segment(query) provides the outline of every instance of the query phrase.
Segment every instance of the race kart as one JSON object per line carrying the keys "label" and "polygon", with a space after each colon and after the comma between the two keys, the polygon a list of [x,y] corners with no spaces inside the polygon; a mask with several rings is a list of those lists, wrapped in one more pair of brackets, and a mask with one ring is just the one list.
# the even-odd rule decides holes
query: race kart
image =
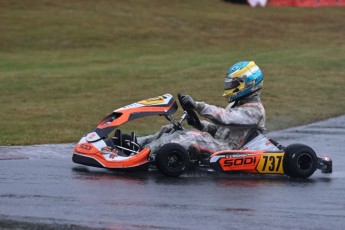
{"label": "race kart", "polygon": [[[192,148],[187,150],[178,143],[168,143],[164,145],[155,153],[151,152],[150,148],[141,146],[138,142],[135,133],[124,133],[117,127],[132,120],[149,116],[163,116],[174,126],[170,133],[184,130],[181,123],[188,119],[197,127],[201,126],[200,120],[193,109],[182,103],[182,94],[177,95],[184,112],[179,120],[175,120],[172,116],[178,109],[177,101],[169,94],[140,101],[117,109],[107,116],[89,133],[82,137],[74,150],[72,158],[73,162],[84,165],[123,171],[147,171],[155,167],[166,176],[178,176],[184,173],[192,165],[212,171],[232,173],[273,174],[283,174],[295,178],[309,178],[318,168],[324,173],[332,173],[332,161],[330,157],[323,157],[317,156],[313,149],[303,144],[293,144],[285,147],[257,132],[252,133],[245,141],[240,148],[205,154],[192,154]],[[274,146],[273,150],[265,147],[268,146]]]}

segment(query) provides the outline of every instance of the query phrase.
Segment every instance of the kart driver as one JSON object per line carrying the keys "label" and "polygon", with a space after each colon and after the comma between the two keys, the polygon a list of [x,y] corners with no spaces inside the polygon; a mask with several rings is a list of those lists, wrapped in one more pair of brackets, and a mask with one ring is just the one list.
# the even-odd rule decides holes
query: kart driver
{"label": "kart driver", "polygon": [[[186,148],[190,152],[207,154],[211,154],[217,151],[243,148],[244,143],[249,141],[249,139],[260,139],[264,146],[252,146],[252,149],[257,148],[263,149],[266,146],[272,145],[265,136],[261,134],[265,129],[265,110],[260,99],[261,90],[263,85],[263,74],[257,65],[252,61],[243,61],[235,64],[228,69],[225,79],[224,90],[224,96],[229,104],[226,108],[219,107],[202,102],[195,101],[190,95],[182,96],[182,103],[192,108],[202,116],[209,119],[209,121],[201,120],[201,127],[197,127],[190,119],[187,119],[188,123],[198,129],[176,131],[170,134],[173,125],[163,126],[158,133],[149,136],[138,138],[138,142],[143,146],[148,146],[154,152],[167,143],[178,143]],[[267,139],[262,142],[262,138]],[[251,149],[246,146],[245,149]]]}

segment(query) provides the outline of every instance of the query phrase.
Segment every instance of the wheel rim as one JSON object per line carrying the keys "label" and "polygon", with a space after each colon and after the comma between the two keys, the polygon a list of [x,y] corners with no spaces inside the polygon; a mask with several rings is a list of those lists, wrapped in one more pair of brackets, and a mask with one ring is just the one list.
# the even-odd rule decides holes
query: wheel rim
{"label": "wheel rim", "polygon": [[311,168],[313,159],[312,158],[310,154],[304,153],[302,154],[297,158],[297,162],[298,168],[300,168],[302,170],[307,170]]}
{"label": "wheel rim", "polygon": [[182,159],[181,155],[177,152],[171,152],[168,156],[168,166],[172,168],[176,168],[181,167],[182,163]]}

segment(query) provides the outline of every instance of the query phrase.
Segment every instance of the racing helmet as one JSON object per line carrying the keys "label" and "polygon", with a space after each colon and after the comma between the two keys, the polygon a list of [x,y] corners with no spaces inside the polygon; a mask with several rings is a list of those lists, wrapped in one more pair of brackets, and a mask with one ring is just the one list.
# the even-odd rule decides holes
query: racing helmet
{"label": "racing helmet", "polygon": [[224,90],[225,90],[223,95],[229,103],[233,102],[248,96],[257,91],[261,89],[263,85],[263,75],[261,71],[257,65],[252,61],[243,61],[235,64],[228,69],[227,74],[225,78]]}

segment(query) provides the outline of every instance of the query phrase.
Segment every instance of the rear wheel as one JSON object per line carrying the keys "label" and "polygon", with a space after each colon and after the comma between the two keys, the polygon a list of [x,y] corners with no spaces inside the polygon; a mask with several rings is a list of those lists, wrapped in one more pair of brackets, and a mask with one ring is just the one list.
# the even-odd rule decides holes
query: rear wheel
{"label": "rear wheel", "polygon": [[178,144],[174,143],[168,143],[170,144],[166,144],[160,148],[156,155],[156,162],[158,170],[165,175],[169,176],[176,177],[180,175],[187,169],[189,162],[189,155],[186,149],[182,146]]}
{"label": "rear wheel", "polygon": [[316,154],[313,150],[313,149],[308,146],[301,144],[293,144],[286,147],[283,165],[285,174],[293,178],[307,178],[311,176],[316,170],[317,168],[317,158]]}

